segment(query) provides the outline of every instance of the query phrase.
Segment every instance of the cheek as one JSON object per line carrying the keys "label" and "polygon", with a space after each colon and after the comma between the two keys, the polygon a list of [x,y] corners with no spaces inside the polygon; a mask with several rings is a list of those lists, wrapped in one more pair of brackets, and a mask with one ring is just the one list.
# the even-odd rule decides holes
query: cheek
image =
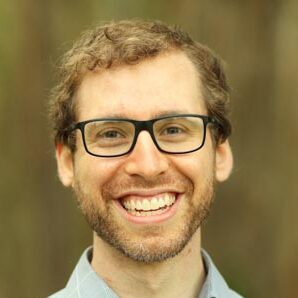
{"label": "cheek", "polygon": [[194,184],[199,183],[211,175],[215,168],[215,155],[212,150],[204,150],[204,148],[200,150],[189,154],[174,156],[172,160],[172,163],[178,171],[191,180]]}
{"label": "cheek", "polygon": [[96,157],[84,154],[77,157],[75,161],[75,176],[80,182],[82,184],[86,186],[88,185],[92,189],[101,187],[104,184],[112,179],[117,173],[120,167],[121,163],[118,159],[112,159]]}

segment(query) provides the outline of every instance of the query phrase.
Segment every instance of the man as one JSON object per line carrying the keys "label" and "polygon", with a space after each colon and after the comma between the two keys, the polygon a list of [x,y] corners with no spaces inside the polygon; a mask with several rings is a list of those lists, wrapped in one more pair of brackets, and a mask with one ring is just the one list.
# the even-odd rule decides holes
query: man
{"label": "man", "polygon": [[209,211],[213,196],[215,183],[224,181],[229,177],[233,162],[232,155],[228,139],[231,129],[228,117],[229,93],[224,73],[218,60],[209,49],[192,40],[187,33],[159,22],[147,22],[134,20],[107,23],[84,33],[62,60],[60,84],[54,90],[50,106],[50,116],[53,124],[59,177],[64,185],[74,189],[80,208],[94,232],[93,246],[84,252],[65,288],[50,297],[163,297],[186,297],[215,298],[241,297],[229,288],[205,251],[201,250],[201,237],[200,228]]}

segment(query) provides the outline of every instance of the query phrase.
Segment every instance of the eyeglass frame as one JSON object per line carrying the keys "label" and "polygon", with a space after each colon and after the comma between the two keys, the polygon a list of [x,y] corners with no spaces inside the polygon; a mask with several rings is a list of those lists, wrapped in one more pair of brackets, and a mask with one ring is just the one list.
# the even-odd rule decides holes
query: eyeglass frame
{"label": "eyeglass frame", "polygon": [[[160,117],[155,118],[147,120],[136,120],[125,118],[97,118],[79,122],[70,125],[67,131],[68,137],[74,130],[79,129],[81,133],[85,151],[89,154],[93,156],[100,157],[108,157],[106,158],[123,156],[132,152],[136,144],[139,135],[141,131],[146,131],[150,134],[151,138],[157,149],[161,152],[169,154],[185,154],[197,151],[201,149],[205,144],[207,125],[210,123],[217,126],[220,126],[220,124],[216,118],[212,116],[203,115],[197,114],[174,114],[176,115],[171,115]],[[154,123],[160,120],[171,118],[175,118],[176,117],[194,117],[199,118],[203,120],[203,127],[204,127],[202,144],[197,148],[188,151],[178,152],[170,152],[165,150],[160,147],[155,137],[153,127]],[[101,155],[90,152],[88,149],[85,138],[85,126],[89,123],[96,122],[98,121],[123,121],[128,122],[133,124],[135,129],[132,143],[129,149],[124,153],[113,155]]]}

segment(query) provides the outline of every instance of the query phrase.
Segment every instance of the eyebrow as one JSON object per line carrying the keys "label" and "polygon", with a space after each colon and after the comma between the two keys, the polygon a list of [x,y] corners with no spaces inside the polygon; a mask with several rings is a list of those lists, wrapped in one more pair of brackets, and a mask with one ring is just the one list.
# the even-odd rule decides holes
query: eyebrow
{"label": "eyebrow", "polygon": [[167,110],[169,111],[160,112],[153,115],[154,118],[162,117],[167,116],[172,116],[182,114],[190,114],[190,111],[184,110]]}
{"label": "eyebrow", "polygon": [[[183,110],[169,110],[165,111],[159,112],[153,114],[149,119],[151,119],[168,116],[172,116],[182,114],[189,114],[190,112],[191,111]],[[106,118],[125,119],[133,119],[136,117],[131,117],[126,114],[119,112],[121,113],[110,113],[103,115],[98,116],[100,117],[95,117],[99,119],[102,118]]]}

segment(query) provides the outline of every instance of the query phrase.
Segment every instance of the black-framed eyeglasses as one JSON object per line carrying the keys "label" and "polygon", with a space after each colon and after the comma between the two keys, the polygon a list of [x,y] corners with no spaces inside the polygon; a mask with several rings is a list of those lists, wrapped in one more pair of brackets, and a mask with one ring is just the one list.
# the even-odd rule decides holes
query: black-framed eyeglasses
{"label": "black-framed eyeglasses", "polygon": [[86,152],[94,156],[103,157],[118,157],[129,153],[134,149],[138,136],[141,131],[148,131],[155,145],[161,152],[173,154],[183,154],[193,152],[202,148],[205,142],[206,134],[206,130],[208,123],[219,125],[214,117],[204,115],[190,114],[180,114],[178,115],[166,116],[143,121],[129,119],[115,118],[103,118],[88,120],[71,125],[68,130],[69,133],[77,129],[81,131],[83,142]]}

